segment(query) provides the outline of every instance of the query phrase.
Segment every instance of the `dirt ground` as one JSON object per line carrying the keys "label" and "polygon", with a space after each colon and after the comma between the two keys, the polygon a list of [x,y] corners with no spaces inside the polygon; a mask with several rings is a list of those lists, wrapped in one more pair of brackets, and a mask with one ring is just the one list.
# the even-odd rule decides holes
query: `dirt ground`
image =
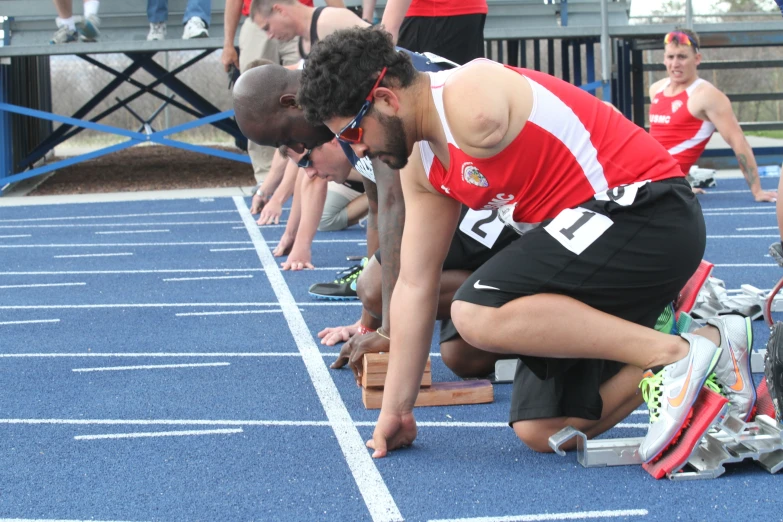
{"label": "dirt ground", "polygon": [[[197,188],[232,187],[255,186],[251,165],[179,149],[161,146],[137,146],[61,169],[38,186],[28,196],[124,192]],[[234,147],[223,150],[238,152]]]}

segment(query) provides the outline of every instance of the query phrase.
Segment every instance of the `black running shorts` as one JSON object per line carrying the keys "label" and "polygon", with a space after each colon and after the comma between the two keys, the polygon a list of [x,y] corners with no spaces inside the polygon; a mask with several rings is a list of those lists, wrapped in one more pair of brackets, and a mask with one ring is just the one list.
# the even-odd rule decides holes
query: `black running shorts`
{"label": "black running shorts", "polygon": [[418,53],[429,52],[448,59],[458,64],[464,64],[474,59],[484,57],[484,34],[485,14],[470,14],[466,15],[435,17],[405,17],[399,31],[398,46]]}
{"label": "black running shorts", "polygon": [[[664,307],[673,300],[699,265],[705,249],[706,233],[701,208],[688,183],[682,178],[673,179],[615,189],[546,221],[518,238],[474,272],[456,293],[455,299],[486,306],[499,307],[517,298],[542,293],[551,293],[567,295],[606,313],[652,328]],[[617,372],[622,364],[604,361],[545,358],[521,356],[523,363],[513,386],[511,421],[546,417],[575,416],[588,419],[599,419],[602,405],[599,393],[600,384]]]}

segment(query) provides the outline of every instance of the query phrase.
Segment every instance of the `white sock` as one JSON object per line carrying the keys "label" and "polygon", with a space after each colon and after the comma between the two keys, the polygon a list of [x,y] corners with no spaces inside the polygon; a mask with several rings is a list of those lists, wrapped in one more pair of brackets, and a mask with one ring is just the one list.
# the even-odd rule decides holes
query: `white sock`
{"label": "white sock", "polygon": [[84,14],[85,18],[89,16],[97,16],[99,8],[99,0],[88,0],[84,2]]}
{"label": "white sock", "polygon": [[76,30],[75,26],[75,22],[73,16],[68,18],[64,18],[56,17],[56,23],[57,27],[66,27],[72,32]]}

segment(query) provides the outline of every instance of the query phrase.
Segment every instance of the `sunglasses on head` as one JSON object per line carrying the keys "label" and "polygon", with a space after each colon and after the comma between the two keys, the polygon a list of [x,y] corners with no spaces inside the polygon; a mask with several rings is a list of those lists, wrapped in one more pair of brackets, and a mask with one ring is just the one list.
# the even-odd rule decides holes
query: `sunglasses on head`
{"label": "sunglasses on head", "polygon": [[314,149],[307,149],[305,153],[296,163],[298,167],[303,168],[307,168],[311,167],[313,163],[311,159],[311,154]]}
{"label": "sunglasses on head", "polygon": [[340,132],[336,134],[337,139],[348,144],[355,144],[361,142],[363,134],[363,129],[359,126],[363,118],[370,108],[373,102],[373,94],[380,84],[387,71],[385,66],[380,73],[377,80],[366,98],[364,103],[357,114]]}
{"label": "sunglasses on head", "polygon": [[686,34],[680,31],[672,31],[664,36],[664,44],[666,45],[674,41],[682,45],[687,45],[693,47],[696,52],[698,52],[698,47],[696,43],[692,41],[690,37]]}

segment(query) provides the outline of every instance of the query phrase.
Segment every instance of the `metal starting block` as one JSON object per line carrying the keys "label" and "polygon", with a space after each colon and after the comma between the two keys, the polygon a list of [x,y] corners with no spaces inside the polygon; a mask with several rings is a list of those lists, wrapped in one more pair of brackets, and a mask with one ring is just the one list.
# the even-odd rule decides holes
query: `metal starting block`
{"label": "metal starting block", "polygon": [[[755,320],[762,316],[764,305],[769,293],[748,284],[742,284],[739,290],[727,290],[723,281],[713,277],[709,277],[699,292],[694,306],[691,313],[694,317],[706,319],[720,315],[732,313],[737,313]],[[775,296],[772,305],[772,311],[783,311],[783,296]]]}
{"label": "metal starting block", "polygon": [[[725,464],[751,459],[773,475],[783,468],[783,425],[765,415],[757,415],[753,423],[745,423],[735,417],[728,416],[721,424],[722,414],[725,410],[725,405],[712,419],[707,430],[681,465],[664,474],[671,480],[692,480],[717,478],[725,472]],[[567,427],[549,438],[549,445],[559,455],[566,456],[562,447],[572,439],[576,438],[577,461],[584,467],[599,467],[643,464],[637,450],[643,438],[630,438],[587,440],[585,434],[571,427]]]}

